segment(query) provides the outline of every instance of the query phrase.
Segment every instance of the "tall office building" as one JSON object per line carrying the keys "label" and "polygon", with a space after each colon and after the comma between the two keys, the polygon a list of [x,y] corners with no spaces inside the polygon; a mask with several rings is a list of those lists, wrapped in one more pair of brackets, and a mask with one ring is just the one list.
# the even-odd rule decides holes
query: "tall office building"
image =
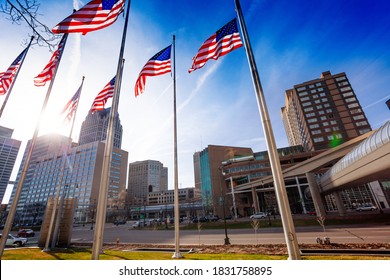
{"label": "tall office building", "polygon": [[331,148],[365,133],[372,129],[345,73],[341,73],[333,75],[328,71],[322,73],[321,78],[295,85],[292,89],[286,90],[285,106],[281,110],[282,117],[288,140],[290,146],[301,145],[307,150],[319,150]]}
{"label": "tall office building", "polygon": [[[69,143],[69,139],[64,136],[56,134],[51,134],[38,137],[34,148],[32,152],[30,163],[27,170],[23,186],[22,187],[21,194],[17,206],[16,211],[16,215],[15,220],[22,213],[29,195],[29,191],[31,186],[31,181],[36,171],[37,162],[38,158],[43,156],[56,154],[60,151],[62,147],[66,147]],[[24,166],[27,155],[31,143],[30,139],[27,144],[17,176],[14,187],[12,191],[9,203],[7,208],[9,209],[13,202],[15,194],[16,189],[20,180],[21,173]],[[43,188],[47,186],[44,184],[41,187]],[[51,176],[50,174],[46,174],[47,177]]]}
{"label": "tall office building", "polygon": [[168,190],[168,168],[163,166],[161,162],[154,160],[146,160],[144,161],[140,161],[134,162],[129,164],[128,185],[128,200],[132,203],[138,203],[147,201],[148,193],[153,192],[163,192]]}
{"label": "tall office building", "polygon": [[[59,185],[61,182],[60,195],[66,197],[71,197],[76,200],[75,209],[75,222],[88,222],[93,218],[90,213],[93,207],[96,207],[96,203],[98,196],[102,172],[102,165],[104,154],[105,143],[99,141],[73,147],[66,154],[64,160],[64,153],[58,150],[54,153],[47,153],[36,158],[33,165],[35,169],[29,168],[31,174],[28,178],[28,188],[24,188],[23,209],[20,206],[16,223],[25,224],[40,223],[44,215],[48,198],[56,196]],[[125,200],[126,176],[128,153],[114,147],[110,172],[107,208],[118,208],[122,207]],[[65,159],[66,163],[64,171],[61,175],[61,171]]]}
{"label": "tall office building", "polygon": [[21,141],[10,138],[12,137],[13,130],[5,127],[0,126],[0,202],[3,200],[5,192],[7,188],[8,184],[20,147]]}
{"label": "tall office building", "polygon": [[[97,141],[105,141],[107,137],[107,132],[110,112],[112,108],[108,108],[93,113],[89,112],[82,124],[80,131],[79,142],[80,145]],[[114,147],[120,149],[122,141],[122,135],[123,131],[119,116],[119,114],[115,115],[114,134]]]}

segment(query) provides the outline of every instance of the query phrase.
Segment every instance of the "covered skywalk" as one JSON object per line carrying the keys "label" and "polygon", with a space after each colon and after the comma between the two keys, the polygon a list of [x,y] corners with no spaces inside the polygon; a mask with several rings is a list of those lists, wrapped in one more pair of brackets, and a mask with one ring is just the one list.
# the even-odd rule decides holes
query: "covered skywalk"
{"label": "covered skywalk", "polygon": [[332,191],[336,188],[348,187],[366,183],[377,180],[390,178],[390,121],[387,121],[385,124],[346,155],[325,173],[320,179],[319,185],[322,192],[328,192]]}

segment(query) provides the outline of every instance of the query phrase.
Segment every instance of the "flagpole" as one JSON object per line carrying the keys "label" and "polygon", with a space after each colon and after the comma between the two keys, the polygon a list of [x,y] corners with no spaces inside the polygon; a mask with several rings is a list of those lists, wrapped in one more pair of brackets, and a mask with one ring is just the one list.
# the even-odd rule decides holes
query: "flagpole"
{"label": "flagpole", "polygon": [[[79,102],[77,102],[72,122],[71,128],[69,134],[69,142],[63,154],[62,164],[61,167],[59,181],[55,198],[53,201],[53,209],[51,214],[49,226],[47,235],[44,249],[42,251],[47,252],[45,251],[50,251],[50,247],[55,247],[56,243],[56,238],[58,234],[58,230],[60,222],[60,210],[56,219],[57,208],[58,204],[64,172],[66,164],[66,156],[69,151],[71,147],[72,140],[71,139],[73,131],[75,121]],[[79,100],[81,96],[81,92],[83,84],[85,78],[83,75],[81,85],[78,90],[80,91],[80,94],[78,98]],[[53,238],[51,246],[50,245],[50,241],[52,238],[52,233],[55,219],[56,221],[54,229]]]}
{"label": "flagpole", "polygon": [[180,247],[179,249],[180,243],[179,226],[179,217],[180,213],[179,209],[178,188],[178,166],[177,143],[177,125],[176,102],[176,70],[175,66],[176,62],[175,51],[175,35],[173,35],[173,41],[172,45],[173,49],[173,96],[174,118],[174,207],[175,239],[175,254],[171,257],[177,259],[183,257],[180,252]]}
{"label": "flagpole", "polygon": [[126,12],[125,22],[122,37],[121,47],[118,62],[114,91],[108,125],[106,142],[102,167],[101,179],[99,191],[96,218],[94,237],[94,243],[93,241],[91,260],[98,260],[102,250],[105,221],[106,217],[107,197],[109,184],[110,170],[114,138],[114,123],[118,108],[119,102],[120,90],[124,61],[123,57],[129,16],[131,0],[129,0]]}
{"label": "flagpole", "polygon": [[[12,222],[13,222],[16,211],[17,205],[19,201],[22,189],[26,175],[31,159],[33,150],[35,146],[40,127],[40,123],[45,112],[54,82],[59,65],[62,57],[63,51],[61,51],[58,60],[58,62],[53,72],[53,76],[50,82],[44,101],[36,127],[32,138],[30,144],[29,148],[23,168],[21,174],[10,209],[2,234],[2,236],[8,236],[10,230],[12,226]],[[0,258],[2,257],[4,249],[6,242],[6,238],[0,238]],[[64,39],[63,50],[65,47],[68,35],[64,33]]]}
{"label": "flagpole", "polygon": [[272,174],[273,174],[275,191],[280,213],[290,261],[291,260],[297,260],[301,259],[300,253],[289,204],[279,158],[269,115],[264,96],[262,87],[256,65],[243,16],[239,0],[235,0],[236,11],[242,32],[243,35],[245,48],[249,64],[256,95],[259,110],[267,145]]}
{"label": "flagpole", "polygon": [[17,70],[6,95],[6,97],[4,101],[0,110],[0,119],[2,115],[9,98],[10,95],[14,84],[16,80],[23,63],[29,49],[34,38],[34,36],[32,36],[30,41],[27,47],[27,50],[23,57],[21,63],[20,61],[20,65]]}

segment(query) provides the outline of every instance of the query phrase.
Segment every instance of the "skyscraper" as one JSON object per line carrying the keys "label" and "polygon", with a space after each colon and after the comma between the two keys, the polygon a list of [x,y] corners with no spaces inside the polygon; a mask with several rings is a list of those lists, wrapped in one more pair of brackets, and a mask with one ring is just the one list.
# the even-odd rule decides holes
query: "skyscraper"
{"label": "skyscraper", "polygon": [[[105,141],[107,136],[107,131],[109,119],[111,108],[107,108],[96,112],[92,114],[90,110],[83,123],[80,130],[79,143],[81,145],[98,141]],[[115,116],[114,131],[114,147],[121,149],[122,137],[123,129],[118,115]]]}
{"label": "skyscraper", "polygon": [[168,168],[163,166],[161,162],[154,160],[146,160],[144,161],[140,161],[134,162],[129,164],[128,187],[128,198],[130,202],[135,202],[146,201],[148,193],[153,192],[162,192],[168,190]]}
{"label": "skyscraper", "polygon": [[[28,197],[31,185],[31,180],[34,175],[37,164],[38,158],[49,155],[57,154],[62,148],[67,146],[69,142],[68,138],[64,136],[56,134],[51,134],[49,135],[45,135],[38,137],[34,148],[32,152],[30,163],[27,170],[26,175],[16,210],[16,214],[15,219],[18,219],[21,214],[25,208],[25,204]],[[13,202],[14,197],[17,186],[20,179],[21,174],[26,158],[30,146],[31,140],[29,140],[26,147],[19,169],[15,183],[15,185],[12,191],[9,203],[7,208],[9,209]],[[40,187],[44,187],[47,185],[44,184]]]}
{"label": "skyscraper", "polygon": [[[16,223],[25,224],[39,223],[42,221],[46,206],[49,197],[55,197],[60,181],[63,163],[64,159],[66,162],[61,183],[61,196],[75,198],[76,202],[75,211],[75,222],[86,222],[91,220],[90,211],[97,201],[102,171],[102,165],[105,143],[97,141],[82,145],[74,146],[66,153],[60,149],[35,156],[29,167],[25,182],[23,186],[23,192],[18,204]],[[108,203],[107,208],[120,207],[125,198],[126,180],[126,174],[128,155],[126,151],[115,148],[114,147],[110,172],[110,183],[108,191]],[[52,139],[48,135],[43,138],[38,138],[39,147],[42,147],[42,142],[47,139]],[[33,153],[38,154],[35,148]]]}
{"label": "skyscraper", "polygon": [[6,189],[14,166],[21,143],[21,141],[10,138],[12,137],[13,130],[5,127],[0,126],[0,202],[3,200]]}
{"label": "skyscraper", "polygon": [[341,73],[333,75],[328,71],[322,73],[320,78],[296,85],[291,89],[286,90],[285,106],[281,110],[282,117],[288,140],[290,145],[301,145],[307,150],[319,150],[331,148],[365,133],[372,129],[366,117],[351,85],[345,73]]}

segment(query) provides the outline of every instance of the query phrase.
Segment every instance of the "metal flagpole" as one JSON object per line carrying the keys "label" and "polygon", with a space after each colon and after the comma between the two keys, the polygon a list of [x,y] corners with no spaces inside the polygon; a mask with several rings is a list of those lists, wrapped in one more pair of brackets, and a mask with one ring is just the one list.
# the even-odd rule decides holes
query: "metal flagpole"
{"label": "metal flagpole", "polygon": [[179,219],[180,211],[179,213],[178,184],[178,165],[177,160],[178,162],[177,149],[177,130],[176,97],[176,84],[175,53],[175,35],[173,35],[173,41],[172,45],[173,49],[173,90],[174,124],[174,206],[175,240],[175,254],[171,257],[177,259],[182,257],[179,246],[180,242],[179,229]]}
{"label": "metal flagpole", "polygon": [[118,108],[119,102],[120,90],[124,61],[123,57],[126,38],[127,28],[131,1],[129,0],[126,12],[125,24],[124,26],[118,64],[111,109],[109,119],[106,142],[103,161],[100,186],[97,207],[95,228],[91,259],[97,261],[102,250],[104,230],[106,216],[107,198],[109,183],[110,170],[113,146],[114,138],[114,123]]}
{"label": "metal flagpole", "polygon": [[[62,164],[61,167],[59,181],[57,188],[57,192],[54,200],[53,201],[53,208],[51,216],[47,235],[45,245],[43,251],[50,251],[50,241],[52,238],[52,233],[54,225],[54,223],[57,211],[57,205],[58,205],[61,188],[64,173],[66,164],[66,156],[69,151],[71,147],[72,140],[71,139],[77,112],[79,101],[77,101],[77,103],[74,114],[71,127],[69,134],[69,143],[66,148],[63,154]],[[58,229],[56,229],[57,227],[56,226],[53,236],[51,247],[54,247],[56,243],[55,243],[57,235]],[[80,93],[78,97],[79,100],[80,98],[84,80],[85,77],[83,75],[81,85],[78,90]],[[57,221],[55,225],[59,224],[59,222],[60,218],[58,214],[57,219]]]}
{"label": "metal flagpole", "polygon": [[289,256],[289,259],[294,260],[298,260],[301,258],[294,226],[291,213],[281,168],[278,153],[266,104],[260,80],[248,35],[239,0],[235,0],[236,10],[242,33],[246,52],[250,68],[259,110],[267,145],[274,182],[275,190],[280,213]]}
{"label": "metal flagpole", "polygon": [[[37,137],[39,132],[40,126],[41,121],[47,106],[48,101],[51,93],[55,78],[67,40],[68,34],[64,34],[63,39],[64,37],[64,42],[63,49],[59,57],[58,62],[53,72],[53,75],[48,88],[40,114],[33,136],[31,140],[29,148],[23,168],[21,174],[19,182],[16,189],[14,197],[2,234],[2,236],[8,236],[10,230],[12,226],[12,224],[16,211],[17,205],[19,201],[22,189],[26,175],[31,159],[33,150],[35,146]],[[6,241],[6,238],[0,238],[0,257],[2,257]]]}
{"label": "metal flagpole", "polygon": [[32,36],[30,41],[27,47],[27,51],[25,53],[14,77],[8,90],[8,92],[0,110],[0,119],[2,115],[9,98],[10,95],[14,84],[17,78],[19,72],[21,68],[28,51],[34,38],[34,36]]}

